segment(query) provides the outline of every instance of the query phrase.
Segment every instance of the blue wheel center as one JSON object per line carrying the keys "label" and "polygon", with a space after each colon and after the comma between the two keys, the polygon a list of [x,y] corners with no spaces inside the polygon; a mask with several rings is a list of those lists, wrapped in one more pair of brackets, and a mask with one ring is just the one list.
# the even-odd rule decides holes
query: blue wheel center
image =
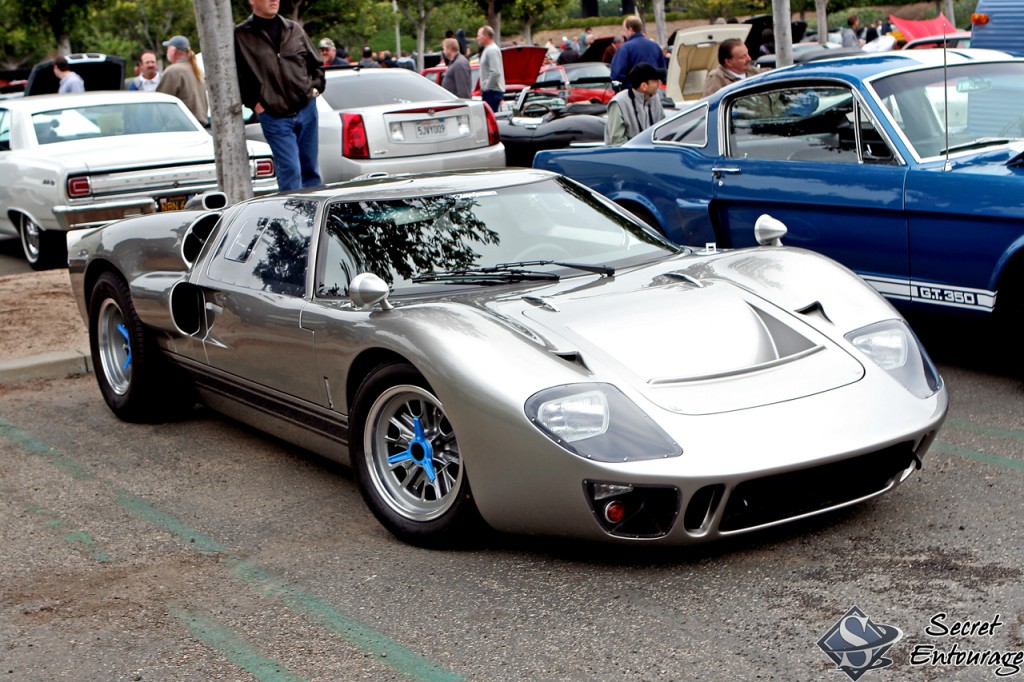
{"label": "blue wheel center", "polygon": [[414,417],[414,436],[410,441],[408,448],[404,451],[388,457],[388,462],[392,464],[410,460],[421,467],[426,474],[430,482],[434,482],[436,478],[436,473],[433,462],[433,449],[431,443],[426,437],[419,417]]}
{"label": "blue wheel center", "polygon": [[126,354],[125,360],[122,369],[128,369],[132,362],[132,355],[128,331],[124,324],[117,324],[116,328],[124,340],[122,347]]}

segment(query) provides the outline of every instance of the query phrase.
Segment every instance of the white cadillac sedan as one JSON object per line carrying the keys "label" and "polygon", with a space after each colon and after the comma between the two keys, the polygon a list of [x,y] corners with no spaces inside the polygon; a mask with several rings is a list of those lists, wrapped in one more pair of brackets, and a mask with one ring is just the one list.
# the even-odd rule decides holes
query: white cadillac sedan
{"label": "white cadillac sedan", "polygon": [[[363,174],[381,172],[389,174],[456,170],[501,168],[505,166],[505,151],[494,115],[483,102],[461,99],[415,72],[398,68],[357,69],[327,69],[325,93],[318,99],[319,131],[319,168],[323,183],[344,181]],[[265,139],[258,121],[246,125],[246,138],[261,141]]]}
{"label": "white cadillac sedan", "polygon": [[[189,197],[218,187],[212,138],[178,98],[158,93],[107,92],[22,97],[0,101],[0,231],[19,235],[27,261],[36,269],[67,265],[65,234],[68,230],[102,225],[124,217],[182,209]],[[255,193],[265,193],[277,190],[275,170],[269,146],[256,142],[247,143]]]}

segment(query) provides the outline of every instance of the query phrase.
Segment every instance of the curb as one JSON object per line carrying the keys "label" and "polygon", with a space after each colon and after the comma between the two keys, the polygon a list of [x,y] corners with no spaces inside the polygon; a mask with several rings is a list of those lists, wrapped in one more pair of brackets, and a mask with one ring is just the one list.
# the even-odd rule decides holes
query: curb
{"label": "curb", "polygon": [[0,360],[0,384],[12,383],[37,379],[53,379],[90,373],[92,369],[91,353],[87,350],[61,351],[44,353],[28,357],[5,360]]}

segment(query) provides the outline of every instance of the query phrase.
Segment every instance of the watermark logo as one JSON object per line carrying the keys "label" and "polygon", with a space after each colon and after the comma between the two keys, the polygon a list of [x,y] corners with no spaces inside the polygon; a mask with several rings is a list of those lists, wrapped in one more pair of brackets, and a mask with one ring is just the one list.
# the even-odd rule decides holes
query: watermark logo
{"label": "watermark logo", "polygon": [[902,631],[896,627],[875,623],[855,605],[827,631],[816,644],[836,665],[836,669],[845,673],[850,679],[855,681],[870,671],[892,666],[893,660],[883,657],[888,651],[903,635]]}

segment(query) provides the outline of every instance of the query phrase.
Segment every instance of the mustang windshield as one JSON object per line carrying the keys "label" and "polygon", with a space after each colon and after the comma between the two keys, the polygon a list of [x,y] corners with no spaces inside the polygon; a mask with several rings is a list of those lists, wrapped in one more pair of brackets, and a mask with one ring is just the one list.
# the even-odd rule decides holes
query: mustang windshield
{"label": "mustang windshield", "polygon": [[322,296],[343,295],[351,278],[362,272],[373,272],[397,289],[417,286],[416,282],[452,282],[486,284],[557,278],[557,273],[597,272],[607,274],[614,267],[638,263],[677,252],[679,248],[623,216],[609,201],[562,179],[552,180],[482,191],[424,197],[335,203],[327,208],[326,246],[318,292]]}
{"label": "mustang windshield", "polygon": [[33,114],[31,118],[38,143],[42,145],[79,139],[163,132],[193,132],[202,129],[174,102],[138,102],[83,106],[52,110]]}
{"label": "mustang windshield", "polygon": [[874,81],[873,86],[879,97],[920,157],[925,158],[941,155],[948,146],[950,153],[1000,144],[1024,137],[1024,63],[977,63],[949,66],[945,75],[942,68],[910,71]]}

